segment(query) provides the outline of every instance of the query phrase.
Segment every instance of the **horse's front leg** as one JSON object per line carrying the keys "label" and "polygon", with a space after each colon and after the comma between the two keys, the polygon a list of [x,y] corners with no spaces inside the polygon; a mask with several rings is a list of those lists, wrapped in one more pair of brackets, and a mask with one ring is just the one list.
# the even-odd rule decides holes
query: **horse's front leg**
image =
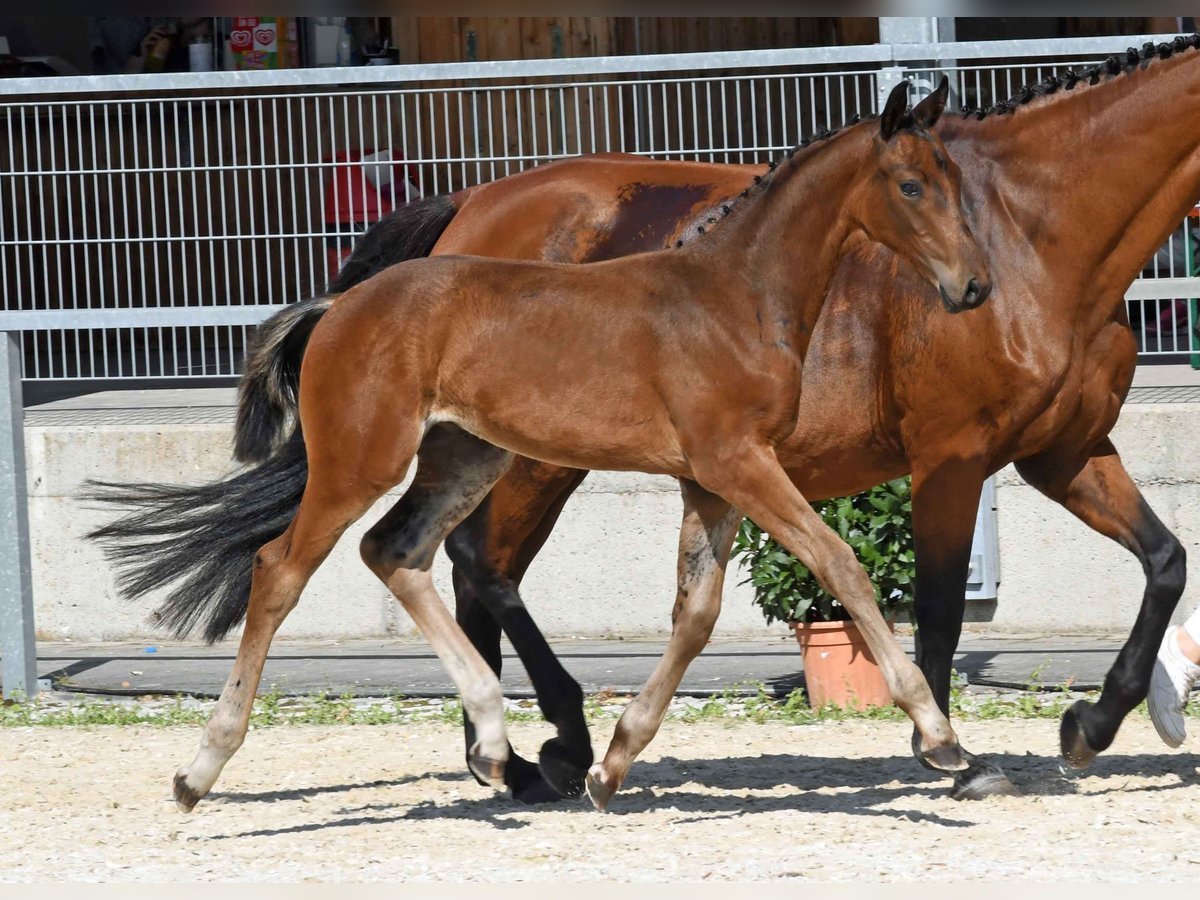
{"label": "horse's front leg", "polygon": [[[957,648],[965,611],[965,588],[978,503],[985,474],[981,460],[951,460],[932,465],[915,462],[913,477],[913,529],[916,560],[915,609],[917,663],[926,677],[939,708],[948,716],[953,656]],[[980,799],[990,796],[1017,792],[1000,768],[973,756],[967,769],[955,774],[952,795],[955,799]],[[920,760],[918,749],[920,734],[914,730],[914,751]]]}
{"label": "horse's front leg", "polygon": [[603,811],[624,780],[633,762],[658,731],[672,699],[688,666],[706,645],[719,614],[725,572],[734,535],[741,517],[729,504],[690,481],[681,480],[684,503],[684,516],[680,534],[676,600],[672,614],[672,632],[667,648],[643,690],[623,712],[603,761],[592,767],[588,774],[587,789],[594,806]]}
{"label": "horse's front leg", "polygon": [[1064,715],[1060,732],[1061,749],[1065,762],[1075,767],[1086,767],[1096,755],[1110,746],[1125,716],[1146,696],[1156,654],[1186,582],[1186,554],[1180,541],[1161,523],[1127,473],[1112,443],[1106,438],[1081,459],[1072,452],[1051,452],[1016,463],[1019,473],[1037,489],[1058,502],[1092,528],[1113,539],[1134,553],[1142,564],[1148,581],[1133,628],[1107,675],[1097,703],[1080,700]]}
{"label": "horse's front leg", "polygon": [[[587,473],[519,457],[485,500],[447,539],[446,550],[455,565],[456,616],[462,629],[499,676],[501,667],[500,634],[501,626],[528,671],[544,717],[555,726],[559,735],[543,744],[538,765],[510,752],[504,779],[516,800],[528,803],[546,802],[582,794],[585,774],[593,759],[590,738],[583,713],[581,688],[556,658],[524,605],[516,586],[548,537],[564,505]],[[474,726],[469,717],[463,717],[467,750],[475,744]]]}
{"label": "horse's front leg", "polygon": [[871,581],[849,546],[825,524],[782,469],[770,445],[733,443],[710,455],[689,451],[697,481],[745,513],[809,568],[823,588],[839,600],[853,618],[879,664],[894,702],[910,716],[919,732],[915,750],[922,761],[938,771],[953,773],[967,769],[969,762],[949,722],[935,701],[924,675],[902,650],[880,613]]}

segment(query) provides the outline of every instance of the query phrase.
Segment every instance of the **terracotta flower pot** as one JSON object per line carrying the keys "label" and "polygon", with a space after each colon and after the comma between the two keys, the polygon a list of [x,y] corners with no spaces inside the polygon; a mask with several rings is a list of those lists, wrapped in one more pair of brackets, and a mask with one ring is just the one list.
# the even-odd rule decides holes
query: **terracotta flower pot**
{"label": "terracotta flower pot", "polygon": [[892,705],[892,699],[880,669],[856,625],[852,622],[792,623],[802,652],[804,671],[810,705],[817,708],[831,702],[839,706],[861,709],[871,706]]}

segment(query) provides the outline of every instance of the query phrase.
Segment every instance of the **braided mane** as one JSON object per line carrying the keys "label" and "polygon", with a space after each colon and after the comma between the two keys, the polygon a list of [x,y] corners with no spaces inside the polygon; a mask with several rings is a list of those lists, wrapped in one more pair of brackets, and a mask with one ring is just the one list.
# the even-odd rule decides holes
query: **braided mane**
{"label": "braided mane", "polygon": [[1072,90],[1083,81],[1092,85],[1130,71],[1155,59],[1167,59],[1190,48],[1200,49],[1200,33],[1189,36],[1178,36],[1173,41],[1160,43],[1146,42],[1140,50],[1130,47],[1124,54],[1111,56],[1102,62],[1079,71],[1069,66],[1062,74],[1049,76],[1044,80],[1033,85],[1022,86],[1012,97],[985,108],[965,108],[960,111],[963,118],[974,117],[980,121],[990,116],[1009,114],[1038,97],[1054,94],[1061,89]]}

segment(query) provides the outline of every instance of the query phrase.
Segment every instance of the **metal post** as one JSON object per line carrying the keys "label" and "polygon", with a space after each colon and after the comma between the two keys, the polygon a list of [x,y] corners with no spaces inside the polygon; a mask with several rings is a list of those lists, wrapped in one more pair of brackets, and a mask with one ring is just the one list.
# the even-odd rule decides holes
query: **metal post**
{"label": "metal post", "polygon": [[32,697],[37,689],[36,650],[33,613],[21,378],[21,337],[19,332],[6,332],[0,343],[0,396],[8,402],[7,414],[0,414],[0,528],[5,533],[0,545],[0,681],[4,699],[15,696]]}

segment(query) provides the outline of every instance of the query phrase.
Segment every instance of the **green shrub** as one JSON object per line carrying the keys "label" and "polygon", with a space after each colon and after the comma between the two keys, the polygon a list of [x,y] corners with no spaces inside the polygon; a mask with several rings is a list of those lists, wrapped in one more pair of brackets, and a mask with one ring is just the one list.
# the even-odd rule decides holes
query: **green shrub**
{"label": "green shrub", "polygon": [[[887,617],[912,610],[915,570],[911,515],[911,480],[905,476],[856,495],[813,503],[821,518],[851,546],[870,577],[880,609]],[[817,622],[847,620],[851,617],[840,603],[822,589],[808,568],[749,520],[743,520],[732,553],[749,575],[742,583],[753,584],[756,604],[760,606],[767,622]]]}

